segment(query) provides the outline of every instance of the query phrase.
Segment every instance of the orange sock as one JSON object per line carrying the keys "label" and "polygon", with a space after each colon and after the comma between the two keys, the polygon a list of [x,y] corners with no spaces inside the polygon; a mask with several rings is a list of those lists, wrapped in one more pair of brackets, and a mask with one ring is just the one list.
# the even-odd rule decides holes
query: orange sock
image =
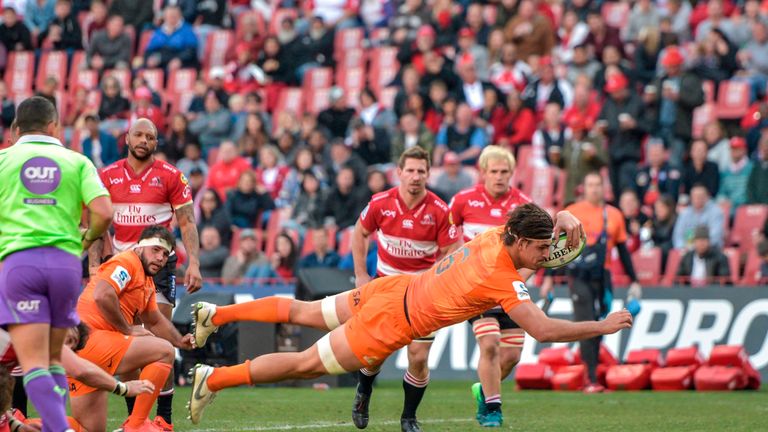
{"label": "orange sock", "polygon": [[72,417],[67,417],[69,424],[70,428],[74,430],[76,432],[82,432],[83,430],[82,426],[81,425],[77,420]]}
{"label": "orange sock", "polygon": [[243,385],[251,385],[251,377],[249,368],[250,364],[250,360],[246,360],[244,363],[229,367],[222,367],[216,368],[207,381],[208,388],[212,391],[218,391],[225,388]]}
{"label": "orange sock", "polygon": [[171,370],[171,365],[167,363],[156,362],[148,365],[143,368],[140,375],[140,379],[144,380],[148,380],[154,384],[156,390],[151,394],[142,394],[136,397],[135,404],[132,413],[128,419],[127,425],[133,427],[139,426],[147,420],[152,407],[165,383]]}
{"label": "orange sock", "polygon": [[211,320],[213,324],[218,326],[232,322],[243,321],[252,321],[276,323],[288,323],[290,308],[293,299],[281,297],[268,297],[244,303],[226,306],[220,306],[216,308],[216,313]]}

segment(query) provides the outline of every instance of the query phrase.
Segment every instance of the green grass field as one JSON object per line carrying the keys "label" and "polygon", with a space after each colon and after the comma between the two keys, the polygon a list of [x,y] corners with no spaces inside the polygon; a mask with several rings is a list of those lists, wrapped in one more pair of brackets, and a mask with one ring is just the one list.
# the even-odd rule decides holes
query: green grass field
{"label": "green grass field", "polygon": [[[535,431],[581,431],[606,430],[629,431],[768,431],[768,391],[719,393],[677,392],[669,393],[649,392],[617,392],[595,395],[546,391],[514,391],[511,381],[503,389],[504,430]],[[178,388],[174,402],[175,431],[281,431],[290,430],[313,431],[354,431],[350,416],[353,389],[346,388],[321,391],[304,388],[240,388],[223,391],[206,411],[202,424],[192,425],[186,418],[186,404],[190,388]],[[483,431],[474,420],[474,408],[468,382],[431,382],[418,415],[425,431]],[[402,391],[400,382],[386,381],[376,387],[371,407],[371,421],[366,431],[399,431],[399,417],[402,406]],[[110,397],[109,432],[117,427],[125,417],[125,405],[120,398]]]}

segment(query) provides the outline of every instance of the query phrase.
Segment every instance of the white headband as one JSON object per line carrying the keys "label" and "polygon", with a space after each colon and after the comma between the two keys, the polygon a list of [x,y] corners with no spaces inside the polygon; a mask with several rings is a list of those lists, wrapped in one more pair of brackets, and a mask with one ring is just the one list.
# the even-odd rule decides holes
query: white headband
{"label": "white headband", "polygon": [[165,240],[161,238],[157,237],[150,237],[152,238],[147,238],[140,240],[136,246],[137,247],[159,246],[165,249],[171,254],[173,247]]}

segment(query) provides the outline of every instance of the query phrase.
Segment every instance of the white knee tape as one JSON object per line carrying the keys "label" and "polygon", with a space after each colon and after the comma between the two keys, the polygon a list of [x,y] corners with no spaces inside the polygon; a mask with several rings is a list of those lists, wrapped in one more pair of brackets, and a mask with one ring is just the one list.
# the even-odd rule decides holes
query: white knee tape
{"label": "white knee tape", "polygon": [[336,311],[336,295],[324,298],[321,302],[321,310],[323,318],[329,330],[333,330],[341,325]]}
{"label": "white knee tape", "polygon": [[330,332],[320,339],[317,343],[319,356],[323,365],[329,374],[337,375],[347,373],[347,371],[340,364],[336,358],[331,346],[330,337]]}

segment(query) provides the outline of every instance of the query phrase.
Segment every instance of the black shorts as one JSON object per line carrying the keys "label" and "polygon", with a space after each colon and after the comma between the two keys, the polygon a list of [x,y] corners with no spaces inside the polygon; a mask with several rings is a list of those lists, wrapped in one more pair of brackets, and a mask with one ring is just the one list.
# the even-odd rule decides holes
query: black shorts
{"label": "black shorts", "polygon": [[473,317],[468,320],[471,325],[476,321],[483,318],[494,318],[498,321],[501,330],[515,329],[519,329],[520,327],[517,323],[510,318],[502,309],[498,308],[494,308],[487,311],[477,316]]}
{"label": "black shorts", "polygon": [[163,296],[172,306],[175,306],[176,294],[176,278],[175,271],[178,258],[176,254],[169,255],[169,257],[165,266],[155,275],[153,277],[156,289],[156,293]]}

